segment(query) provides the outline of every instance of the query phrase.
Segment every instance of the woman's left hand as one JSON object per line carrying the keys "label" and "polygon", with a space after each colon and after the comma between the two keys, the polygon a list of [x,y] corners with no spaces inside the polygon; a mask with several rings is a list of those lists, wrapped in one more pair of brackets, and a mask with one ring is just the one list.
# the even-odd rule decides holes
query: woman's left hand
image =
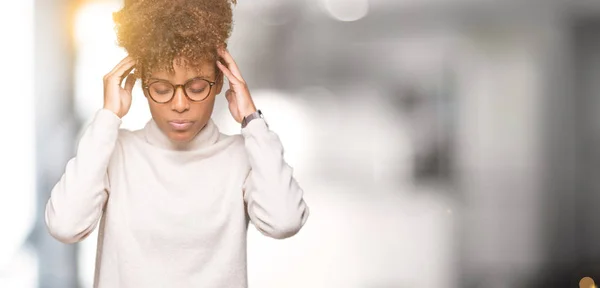
{"label": "woman's left hand", "polygon": [[238,123],[242,122],[243,118],[257,111],[252,99],[246,83],[242,77],[237,65],[228,51],[221,47],[218,52],[221,57],[225,62],[224,64],[217,60],[217,65],[219,68],[227,78],[229,83],[229,88],[225,94],[229,104],[229,109],[233,117]]}

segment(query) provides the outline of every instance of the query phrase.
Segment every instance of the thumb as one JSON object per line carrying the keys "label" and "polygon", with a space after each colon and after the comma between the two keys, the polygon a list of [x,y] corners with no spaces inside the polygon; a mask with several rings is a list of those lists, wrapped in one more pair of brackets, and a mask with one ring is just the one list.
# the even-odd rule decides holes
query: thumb
{"label": "thumb", "polygon": [[235,93],[232,89],[228,89],[225,94],[227,100],[230,104],[233,103],[234,103],[235,99]]}

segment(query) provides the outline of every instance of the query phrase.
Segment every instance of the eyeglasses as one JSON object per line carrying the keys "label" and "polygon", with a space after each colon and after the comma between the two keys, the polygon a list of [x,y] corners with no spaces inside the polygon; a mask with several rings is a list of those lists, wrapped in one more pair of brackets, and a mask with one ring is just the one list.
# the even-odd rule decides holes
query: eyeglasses
{"label": "eyeglasses", "polygon": [[160,80],[154,81],[143,87],[152,100],[160,104],[168,103],[173,99],[178,88],[182,88],[186,97],[193,102],[200,102],[206,99],[210,94],[211,89],[216,83],[199,77],[188,80],[185,84],[179,85],[174,85],[168,81]]}

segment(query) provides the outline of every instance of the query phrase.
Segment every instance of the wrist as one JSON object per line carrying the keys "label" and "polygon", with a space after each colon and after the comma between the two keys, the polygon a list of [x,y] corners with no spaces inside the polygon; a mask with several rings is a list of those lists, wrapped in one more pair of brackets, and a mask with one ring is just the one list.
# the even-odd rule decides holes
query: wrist
{"label": "wrist", "polygon": [[242,129],[246,127],[250,122],[256,119],[263,118],[263,115],[261,111],[260,110],[256,110],[256,112],[250,114],[243,118],[241,123]]}
{"label": "wrist", "polygon": [[115,114],[117,117],[122,118],[122,115],[119,114],[119,110],[109,106],[106,105],[102,108],[109,111]]}
{"label": "wrist", "polygon": [[241,111],[242,120],[246,117],[258,111],[257,110],[254,106],[255,105],[251,105],[251,106],[246,108],[242,110]]}

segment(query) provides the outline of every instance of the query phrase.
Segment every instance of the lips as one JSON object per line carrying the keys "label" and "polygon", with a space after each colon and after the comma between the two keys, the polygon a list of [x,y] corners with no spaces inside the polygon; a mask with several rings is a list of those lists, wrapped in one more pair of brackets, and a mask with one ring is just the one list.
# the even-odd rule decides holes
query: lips
{"label": "lips", "polygon": [[180,120],[173,120],[175,121],[170,121],[168,122],[169,124],[174,130],[181,131],[189,129],[192,126],[193,122],[194,121]]}

